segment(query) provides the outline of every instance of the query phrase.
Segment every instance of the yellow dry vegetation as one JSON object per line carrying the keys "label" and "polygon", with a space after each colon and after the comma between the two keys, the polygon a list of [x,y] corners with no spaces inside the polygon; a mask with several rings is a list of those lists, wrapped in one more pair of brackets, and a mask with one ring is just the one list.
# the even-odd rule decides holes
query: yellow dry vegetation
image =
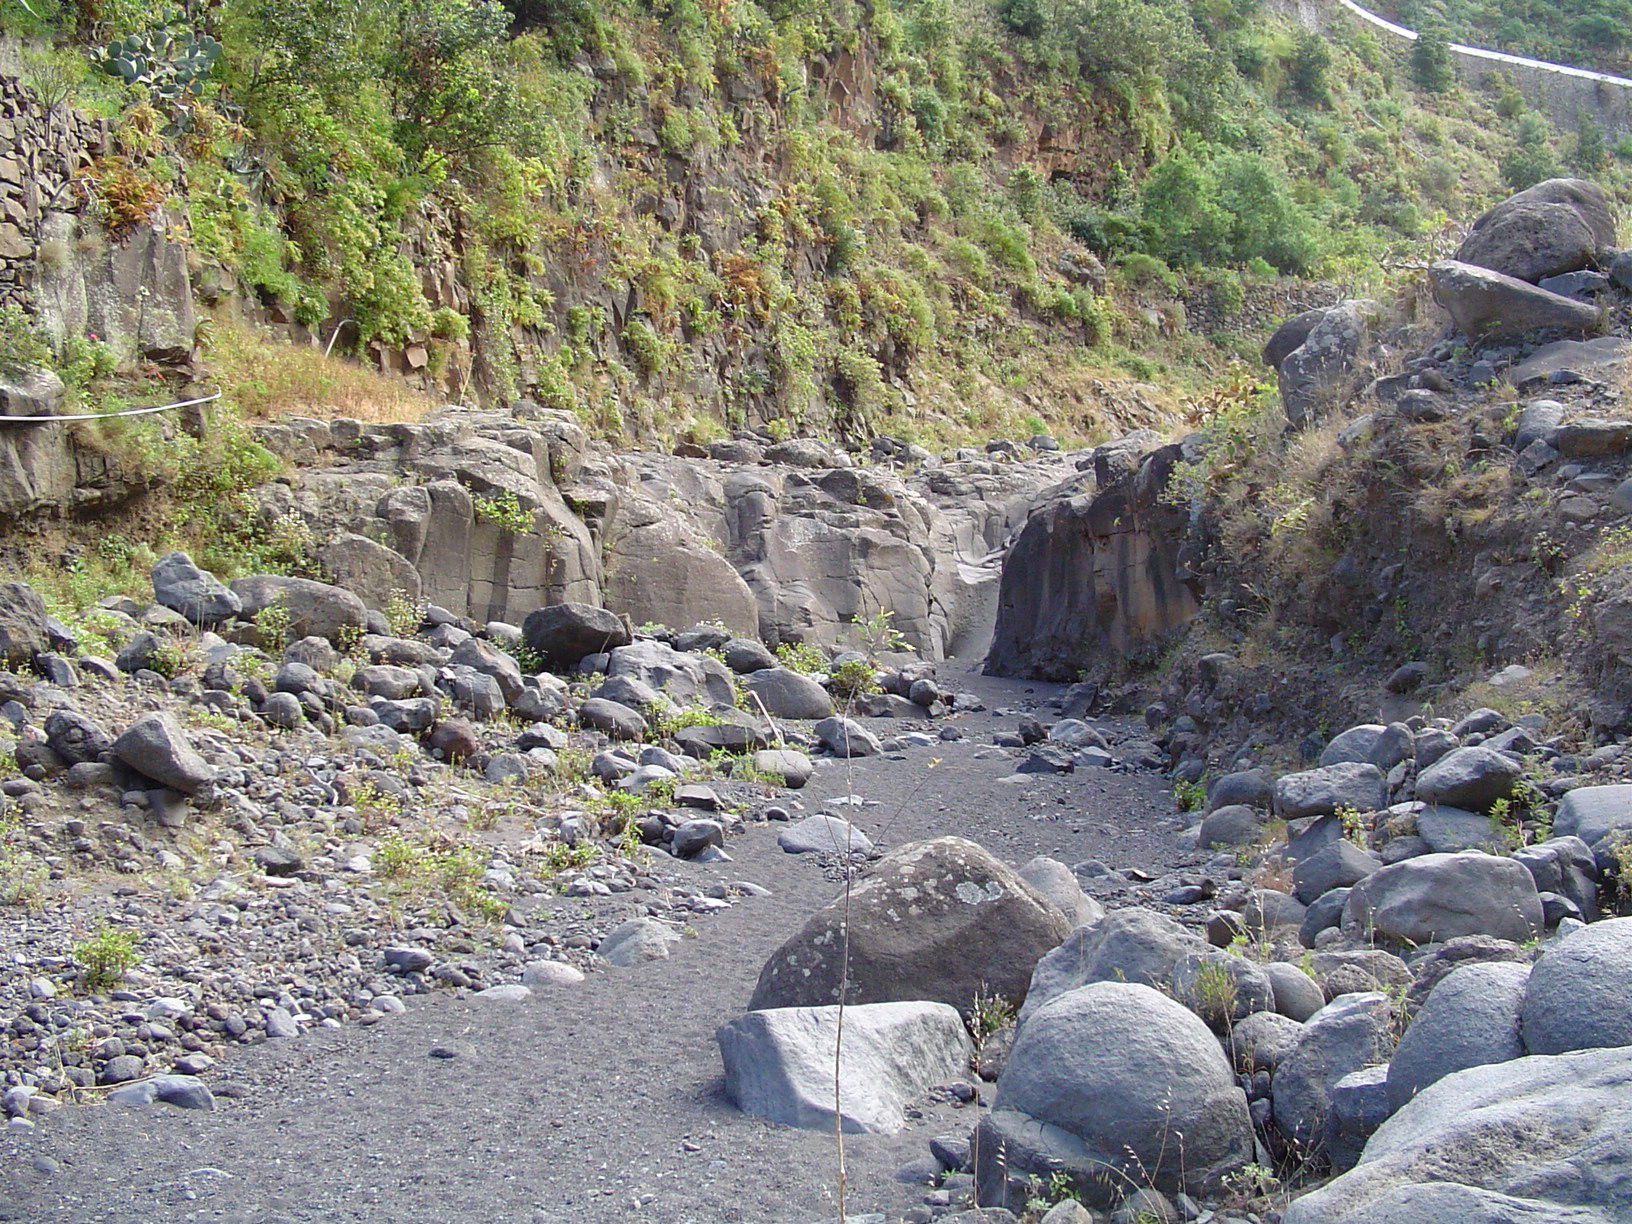
{"label": "yellow dry vegetation", "polygon": [[262,420],[304,416],[326,419],[345,417],[375,423],[418,421],[436,406],[435,400],[396,377],[369,369],[347,358],[325,355],[321,350],[278,341],[259,333],[243,322],[217,320],[213,328],[207,356],[209,373],[228,399],[248,418]]}

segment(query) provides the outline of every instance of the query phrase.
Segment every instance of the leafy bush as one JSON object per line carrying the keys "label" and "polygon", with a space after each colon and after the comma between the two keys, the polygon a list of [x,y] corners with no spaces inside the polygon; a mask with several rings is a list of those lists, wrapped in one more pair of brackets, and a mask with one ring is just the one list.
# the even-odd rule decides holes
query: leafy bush
{"label": "leafy bush", "polygon": [[20,305],[9,303],[0,307],[0,373],[19,373],[29,368],[46,364],[51,356],[50,347],[31,316]]}
{"label": "leafy bush", "polygon": [[103,924],[92,936],[74,947],[73,956],[85,967],[85,981],[88,988],[94,991],[115,989],[122,984],[125,974],[136,965],[138,959],[136,953],[139,937],[136,931]]}
{"label": "leafy bush", "polygon": [[535,529],[535,512],[522,505],[517,494],[507,489],[501,489],[489,494],[478,495],[473,498],[473,509],[478,520],[488,523],[515,534],[529,534]]}
{"label": "leafy bush", "polygon": [[1409,70],[1413,81],[1422,89],[1431,93],[1443,93],[1451,88],[1455,80],[1447,34],[1443,25],[1433,25],[1420,30],[1418,39],[1413,43],[1409,59]]}

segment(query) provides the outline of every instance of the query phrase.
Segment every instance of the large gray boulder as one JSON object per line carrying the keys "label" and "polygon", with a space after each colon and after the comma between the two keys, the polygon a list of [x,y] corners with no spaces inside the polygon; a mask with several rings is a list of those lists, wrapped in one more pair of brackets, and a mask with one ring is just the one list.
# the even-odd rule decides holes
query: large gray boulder
{"label": "large gray boulder", "polygon": [[1268,817],[1259,809],[1245,804],[1232,804],[1214,809],[1203,819],[1197,837],[1198,846],[1203,850],[1254,845],[1263,838]]}
{"label": "large gray boulder", "polygon": [[[1416,1224],[1609,1224],[1609,1217],[1591,1208],[1572,1207],[1533,1198],[1511,1196],[1453,1182],[1415,1182],[1386,1190],[1353,1211],[1313,1217],[1323,1224],[1400,1224],[1403,1220]],[[1282,1224],[1294,1220],[1294,1215],[1282,1216]]]}
{"label": "large gray boulder", "polygon": [[1568,791],[1558,804],[1552,830],[1555,837],[1576,836],[1591,847],[1611,831],[1632,828],[1632,783],[1602,786],[1582,787]]}
{"label": "large gray boulder", "polygon": [[1246,1102],[1217,1039],[1191,1012],[1147,985],[1101,981],[1063,994],[1035,1013],[1020,1030],[997,1085],[993,1108],[977,1131],[977,1182],[983,1202],[1023,1205],[1026,1176],[1062,1171],[1085,1200],[1105,1208],[1120,1199],[1132,1183],[1170,1193],[1206,1194],[1217,1190],[1223,1177],[1253,1158],[1254,1140]]}
{"label": "large gray boulder", "polygon": [[1427,805],[1439,805],[1486,813],[1497,800],[1511,797],[1516,783],[1523,772],[1523,767],[1509,756],[1482,745],[1457,748],[1447,753],[1419,774],[1416,785],[1416,797]]}
{"label": "large gray boulder", "polygon": [[583,701],[578,710],[578,717],[582,725],[601,731],[616,740],[638,740],[645,736],[648,728],[644,716],[637,710],[616,701],[598,697]]}
{"label": "large gray boulder", "polygon": [[757,709],[762,704],[765,713],[774,718],[809,720],[819,720],[831,717],[834,712],[832,697],[824,687],[809,677],[787,668],[778,666],[759,670],[749,675],[745,683],[749,695],[748,706]]}
{"label": "large gray boulder", "polygon": [[1324,319],[1329,308],[1317,307],[1300,313],[1282,323],[1266,343],[1261,353],[1264,364],[1277,370],[1285,359],[1304,344],[1313,328]]}
{"label": "large gray boulder", "polygon": [[1517,193],[1487,211],[1476,220],[1454,256],[1460,261],[1531,282],[1586,268],[1594,263],[1600,250],[1615,243],[1615,219],[1613,206],[1602,189],[1592,182],[1576,179],[1549,179]]}
{"label": "large gray boulder", "polygon": [[848,821],[825,813],[817,813],[793,823],[779,833],[777,840],[779,848],[789,855],[811,853],[828,856],[865,855],[872,853],[873,845],[868,837]]}
{"label": "large gray boulder", "polygon": [[1385,772],[1412,756],[1414,746],[1414,733],[1403,723],[1388,724],[1364,724],[1352,727],[1336,735],[1322,751],[1318,761],[1320,767],[1347,762],[1369,762]]}
{"label": "large gray boulder", "polygon": [[189,622],[199,626],[214,626],[237,616],[242,609],[242,601],[213,575],[197,566],[185,552],[171,552],[158,559],[150,571],[156,602],[184,616]]}
{"label": "large gray boulder", "polygon": [[805,753],[792,749],[766,749],[756,752],[753,758],[753,767],[760,773],[773,776],[778,779],[779,784],[794,789],[800,789],[809,782],[814,773],[814,764]]}
{"label": "large gray boulder", "polygon": [[832,716],[817,722],[813,728],[813,732],[824,747],[835,756],[842,758],[858,758],[876,755],[882,752],[882,744],[874,734],[856,720],[840,716]]}
{"label": "large gray boulder", "polygon": [[[838,1109],[843,1131],[854,1133],[893,1133],[906,1124],[905,1105],[928,1089],[966,1076],[974,1050],[958,1010],[938,1002],[900,1001],[846,1007],[838,1069]],[[724,1063],[726,1095],[745,1112],[790,1126],[831,1132],[835,1123],[835,1051],[839,1043],[839,1009],[835,1006],[757,1010],[722,1026],[716,1034]]]}
{"label": "large gray boulder", "polygon": [[519,666],[513,657],[490,642],[472,636],[454,648],[449,660],[450,666],[468,668],[493,680],[497,685],[507,706],[520,700],[527,687]]}
{"label": "large gray boulder", "polygon": [[1553,1056],[1533,1056],[1453,1073],[1422,1091],[1375,1131],[1355,1169],[1291,1203],[1281,1224],[1518,1224],[1607,1224],[1632,1218],[1632,1179],[1625,1174],[1632,1161],[1632,1049],[1621,1047]]}
{"label": "large gray boulder", "polygon": [[45,725],[46,745],[68,766],[88,762],[100,761],[111,749],[112,741],[100,725],[76,711],[58,708],[48,716]]}
{"label": "large gray boulder", "polygon": [[1542,329],[1556,329],[1588,335],[1600,325],[1596,307],[1548,291],[1513,277],[1457,261],[1441,260],[1431,265],[1429,272],[1435,298],[1447,310],[1458,330],[1475,339],[1508,337]]}
{"label": "large gray boulder", "polygon": [[1388,1068],[1388,1093],[1391,1109],[1398,1109],[1422,1090],[1446,1076],[1468,1068],[1509,1061],[1527,1053],[1520,1032],[1520,1015],[1531,968],[1523,964],[1494,962],[1467,964],[1453,970],[1435,987],[1402,1038]]}
{"label": "large gray boulder", "polygon": [[339,533],[325,543],[315,555],[326,576],[336,585],[358,596],[368,608],[385,611],[395,598],[417,606],[420,601],[421,579],[413,564],[395,550],[365,536],[352,533]]}
{"label": "large gray boulder", "polygon": [[22,582],[0,582],[0,666],[15,669],[31,666],[36,655],[49,650],[49,636],[46,623],[48,614],[43,600],[33,588]]}
{"label": "large gray boulder", "polygon": [[549,668],[563,672],[575,666],[586,656],[609,651],[630,644],[631,636],[625,620],[607,609],[570,601],[536,609],[528,614],[522,625],[523,640],[528,648],[536,653]]}
{"label": "large gray boulder", "polygon": [[1419,807],[1416,814],[1417,833],[1433,853],[1454,853],[1469,849],[1481,849],[1494,853],[1502,852],[1506,844],[1504,832],[1489,816],[1442,804],[1426,804]]}
{"label": "large gray boulder", "polygon": [[1575,904],[1585,921],[1594,921],[1599,917],[1598,886],[1598,870],[1592,848],[1577,836],[1555,836],[1547,841],[1515,850],[1511,857],[1529,869],[1539,893],[1552,892],[1568,899]]}
{"label": "large gray boulder", "polygon": [[706,705],[735,706],[735,695],[731,672],[720,661],[707,655],[677,651],[665,643],[654,640],[642,640],[610,650],[607,672],[610,679],[631,679],[646,685],[678,705]]}
{"label": "large gray boulder", "polygon": [[1248,1015],[1230,1028],[1226,1042],[1240,1071],[1246,1075],[1261,1071],[1274,1072],[1287,1055],[1295,1048],[1302,1035],[1303,1024],[1278,1012],[1263,1011]]}
{"label": "large gray boulder", "polygon": [[167,713],[150,713],[139,719],[113,742],[112,751],[115,757],[142,775],[183,794],[202,798],[211,793],[217,777],[217,771],[199,755],[175,718]]}
{"label": "large gray boulder", "polygon": [[1175,969],[1185,957],[1208,950],[1204,939],[1163,915],[1145,909],[1129,908],[1111,912],[1095,924],[1072,931],[1067,940],[1038,960],[1019,1019],[1023,1025],[1033,1013],[1056,996],[1098,981],[1120,981],[1151,986],[1163,990],[1170,990]]}
{"label": "large gray boulder", "polygon": [[1363,935],[1369,933],[1384,941],[1418,945],[1469,935],[1486,934],[1520,943],[1536,938],[1543,930],[1542,908],[1533,878],[1521,863],[1475,851],[1452,854],[1427,854],[1385,867],[1354,885],[1346,901],[1341,923],[1345,931]]}
{"label": "large gray boulder", "polygon": [[289,626],[293,639],[316,635],[336,644],[349,645],[366,631],[368,610],[358,597],[338,587],[308,579],[273,575],[256,575],[236,580],[231,584],[231,591],[241,602],[243,616],[254,617],[273,605],[281,605],[289,613]]}
{"label": "large gray boulder", "polygon": [[1341,403],[1353,389],[1378,308],[1376,302],[1354,299],[1328,309],[1309,329],[1301,344],[1278,363],[1277,372],[1281,400],[1290,424],[1300,429]]}
{"label": "large gray boulder", "polygon": [[1378,810],[1387,804],[1387,796],[1384,775],[1377,766],[1368,762],[1348,761],[1283,776],[1276,781],[1274,789],[1275,809],[1286,820],[1333,814],[1339,808],[1347,807],[1362,813]]}
{"label": "large gray boulder", "polygon": [[1324,1142],[1331,1109],[1331,1092],[1339,1080],[1353,1072],[1387,1061],[1393,1045],[1392,1009],[1387,996],[1376,991],[1341,995],[1312,1016],[1305,1024],[1296,1046],[1280,1060],[1272,1085],[1273,1117],[1284,1133],[1298,1143],[1311,1146]]}
{"label": "large gray boulder", "polygon": [[[848,905],[848,983],[844,1000],[857,1003],[931,999],[970,1012],[978,995],[996,996],[1016,1005],[1025,997],[1036,962],[1072,930],[1068,919],[1008,866],[971,841],[947,836],[902,847],[880,861],[872,873],[852,888]],[[761,972],[750,1009],[824,1005],[839,1002],[846,918],[845,900],[842,896],[820,910],[769,959]]]}
{"label": "large gray boulder", "polygon": [[1340,839],[1309,857],[1298,861],[1293,868],[1294,894],[1304,905],[1311,905],[1317,898],[1334,889],[1349,887],[1382,867],[1382,861],[1376,856],[1345,839]]}
{"label": "large gray boulder", "polygon": [[1618,918],[1595,923],[1574,931],[1549,946],[1533,968],[1523,1004],[1522,1030],[1525,1048],[1532,1054],[1553,1054],[1605,1046],[1632,1046],[1632,918]]}
{"label": "large gray boulder", "polygon": [[1085,894],[1078,879],[1068,866],[1054,859],[1040,856],[1034,858],[1019,868],[1019,875],[1063,914],[1074,928],[1091,925],[1104,917],[1105,911],[1099,902]]}

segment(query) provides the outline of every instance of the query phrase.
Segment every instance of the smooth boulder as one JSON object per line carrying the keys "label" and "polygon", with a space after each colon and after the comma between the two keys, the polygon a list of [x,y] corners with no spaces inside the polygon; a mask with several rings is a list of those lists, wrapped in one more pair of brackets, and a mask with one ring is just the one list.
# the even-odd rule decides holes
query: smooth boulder
{"label": "smooth boulder", "polygon": [[1207,1194],[1254,1156],[1254,1139],[1245,1098],[1217,1039],[1195,1015],[1148,985],[1101,981],[1061,995],[1042,1008],[1020,1029],[997,1086],[993,1106],[977,1132],[977,1182],[983,1202],[1016,1204],[1029,1174],[1061,1171],[1088,1202],[1111,1207],[1133,1183],[1169,1193]]}
{"label": "smooth boulder", "polygon": [[1551,1056],[1532,1056],[1454,1073],[1427,1087],[1373,1133],[1356,1168],[1290,1203],[1281,1224],[1471,1224],[1607,1224],[1632,1218],[1632,1101],[1632,1048],[1622,1047]]}
{"label": "smooth boulder", "polygon": [[1599,326],[1598,308],[1542,289],[1523,280],[1469,264],[1441,259],[1430,266],[1429,273],[1435,299],[1447,310],[1459,332],[1477,339],[1505,338],[1543,329],[1589,334]]}
{"label": "smooth boulder", "polygon": [[1531,1054],[1556,1054],[1597,1047],[1632,1046],[1632,918],[1614,918],[1579,928],[1550,945],[1536,963],[1530,975],[1522,1009],[1522,1030],[1525,1047]]}
{"label": "smooth boulder", "polygon": [[1609,833],[1621,829],[1632,829],[1632,784],[1581,787],[1570,790],[1559,802],[1552,829],[1554,837],[1576,836],[1591,847]]}
{"label": "smooth boulder", "polygon": [[1435,987],[1402,1038],[1389,1065],[1387,1088],[1391,1109],[1397,1109],[1432,1084],[1454,1072],[1522,1057],[1526,1052],[1520,1033],[1520,1014],[1531,970],[1529,965],[1499,962],[1466,964],[1454,969]]}
{"label": "smooth boulder", "polygon": [[1477,218],[1456,253],[1455,259],[1532,283],[1592,266],[1600,250],[1615,243],[1615,218],[1612,204],[1601,187],[1581,179],[1547,179],[1511,196]]}
{"label": "smooth boulder", "polygon": [[1170,991],[1175,970],[1186,957],[1206,951],[1208,946],[1200,936],[1163,915],[1136,907],[1112,911],[1094,925],[1073,930],[1067,940],[1038,960],[1020,1016],[1022,1026],[1034,1012],[1055,997],[1096,981],[1124,981]]}
{"label": "smooth boulder", "polygon": [[576,602],[566,602],[537,609],[529,613],[522,625],[523,639],[528,649],[534,652],[553,670],[564,671],[575,666],[586,656],[609,651],[630,644],[631,636],[625,620],[607,609]]}
{"label": "smooth boulder", "polygon": [[1523,771],[1523,766],[1505,754],[1481,745],[1452,749],[1419,774],[1416,787],[1417,798],[1426,804],[1437,805],[1483,813],[1488,811],[1497,800],[1510,797]]}
{"label": "smooth boulder", "polygon": [[1522,943],[1538,936],[1543,928],[1542,906],[1533,878],[1521,863],[1472,850],[1454,854],[1426,854],[1384,867],[1354,885],[1346,901],[1341,924],[1346,932],[1368,933],[1386,941],[1417,945],[1447,940],[1459,936],[1485,934]]}
{"label": "smooth boulder", "polygon": [[240,598],[208,572],[197,566],[185,552],[171,552],[158,559],[151,569],[151,578],[157,602],[185,617],[190,623],[200,626],[213,626],[237,616],[243,608]]}
{"label": "smooth boulder", "polygon": [[291,636],[296,639],[310,636],[321,637],[334,644],[349,647],[367,630],[368,610],[358,597],[338,587],[308,579],[273,575],[256,575],[232,581],[230,591],[241,601],[242,615],[253,618],[275,605],[287,611]]}
{"label": "smooth boulder", "polygon": [[185,795],[203,798],[212,792],[218,773],[198,753],[174,716],[167,713],[150,713],[139,719],[114,741],[111,751],[115,757],[142,775]]}
{"label": "smooth boulder", "polygon": [[835,711],[832,697],[825,688],[809,677],[784,667],[771,667],[751,673],[745,682],[750,708],[763,708],[763,712],[773,718],[805,720],[829,719]]}
{"label": "smooth boulder", "polygon": [[1377,991],[1341,995],[1308,1019],[1295,1047],[1281,1059],[1272,1084],[1273,1118],[1287,1136],[1304,1145],[1324,1144],[1331,1115],[1331,1098],[1334,1087],[1347,1074],[1387,1061],[1393,1042],[1391,1024],[1392,1010],[1387,997]]}
{"label": "smooth boulder", "polygon": [[1280,777],[1275,783],[1274,796],[1275,809],[1284,819],[1291,820],[1314,816],[1330,815],[1340,808],[1349,808],[1362,813],[1378,810],[1387,804],[1387,796],[1384,775],[1377,766],[1368,762],[1347,761]]}

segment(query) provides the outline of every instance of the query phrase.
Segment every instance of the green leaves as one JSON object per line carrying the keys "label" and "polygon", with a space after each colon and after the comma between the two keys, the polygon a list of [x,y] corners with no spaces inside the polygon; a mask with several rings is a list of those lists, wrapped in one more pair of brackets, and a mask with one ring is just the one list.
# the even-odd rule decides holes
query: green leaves
{"label": "green leaves", "polygon": [[199,34],[184,25],[173,25],[174,14],[145,31],[129,34],[108,44],[106,57],[99,65],[103,72],[133,85],[145,86],[154,101],[175,110],[184,107],[200,83],[214,72],[222,57],[222,44],[208,34]]}

